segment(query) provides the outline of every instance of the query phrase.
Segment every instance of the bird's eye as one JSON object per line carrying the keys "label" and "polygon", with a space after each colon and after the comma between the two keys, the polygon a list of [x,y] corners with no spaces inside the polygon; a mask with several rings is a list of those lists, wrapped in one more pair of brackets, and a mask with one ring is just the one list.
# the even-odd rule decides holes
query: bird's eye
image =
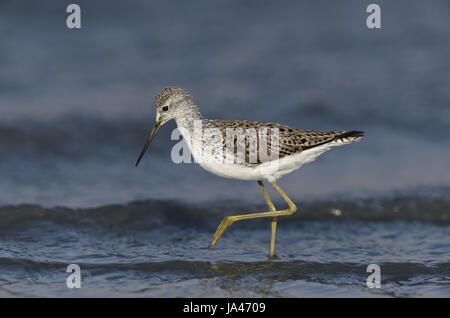
{"label": "bird's eye", "polygon": [[167,106],[163,106],[165,107],[162,107],[163,112],[164,111],[168,111],[169,107]]}

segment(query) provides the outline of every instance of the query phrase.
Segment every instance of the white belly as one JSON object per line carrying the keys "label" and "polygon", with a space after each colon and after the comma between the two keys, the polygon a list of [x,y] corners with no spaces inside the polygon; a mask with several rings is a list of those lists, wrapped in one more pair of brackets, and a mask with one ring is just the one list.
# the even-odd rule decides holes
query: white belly
{"label": "white belly", "polygon": [[332,147],[332,145],[329,144],[310,149],[294,155],[284,157],[281,159],[256,165],[234,164],[207,161],[199,162],[200,166],[206,170],[214,174],[222,177],[243,180],[261,180],[265,179],[271,182],[274,181],[282,176],[300,168],[302,165],[315,160],[318,156]]}

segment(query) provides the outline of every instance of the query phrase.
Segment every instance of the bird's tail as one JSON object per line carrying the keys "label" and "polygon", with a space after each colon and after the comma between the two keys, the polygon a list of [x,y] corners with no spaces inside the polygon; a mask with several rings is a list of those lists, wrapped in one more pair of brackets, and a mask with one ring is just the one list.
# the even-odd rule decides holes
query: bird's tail
{"label": "bird's tail", "polygon": [[341,144],[345,144],[354,142],[358,141],[364,136],[364,132],[360,131],[353,130],[351,131],[345,131],[341,133],[334,136],[332,143]]}

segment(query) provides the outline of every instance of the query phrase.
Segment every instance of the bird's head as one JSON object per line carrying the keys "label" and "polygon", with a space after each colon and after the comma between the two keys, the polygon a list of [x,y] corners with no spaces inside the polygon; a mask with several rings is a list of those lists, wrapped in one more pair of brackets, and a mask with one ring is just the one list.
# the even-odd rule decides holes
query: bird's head
{"label": "bird's head", "polygon": [[180,88],[174,87],[167,87],[160,92],[155,99],[155,103],[156,121],[161,123],[161,125],[170,120],[179,117],[185,116],[190,107],[193,103],[192,95],[186,91]]}
{"label": "bird's head", "polygon": [[149,146],[156,133],[163,124],[170,120],[185,117],[189,115],[193,108],[197,109],[190,94],[186,91],[180,88],[174,87],[166,87],[159,93],[155,99],[156,122],[151,132],[136,163],[136,167],[138,165]]}

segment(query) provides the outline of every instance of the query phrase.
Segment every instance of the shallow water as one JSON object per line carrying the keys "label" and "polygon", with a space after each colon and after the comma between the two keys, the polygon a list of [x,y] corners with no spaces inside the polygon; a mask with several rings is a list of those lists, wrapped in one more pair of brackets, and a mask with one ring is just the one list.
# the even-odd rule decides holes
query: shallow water
{"label": "shallow water", "polygon": [[[237,222],[229,228],[213,249],[207,247],[216,227],[226,211],[242,211],[246,205],[215,204],[216,208],[203,207],[163,201],[149,201],[87,209],[73,210],[66,208],[47,209],[31,205],[3,207],[0,212],[2,223],[0,230],[1,247],[0,252],[0,296],[108,296],[185,297],[254,297],[343,296],[349,297],[382,296],[447,297],[449,290],[450,275],[449,248],[450,230],[447,215],[439,212],[450,204],[449,198],[434,200],[407,200],[403,197],[367,202],[325,201],[300,205],[300,213],[279,219],[275,260],[268,260],[269,224],[268,220]],[[73,263],[80,265],[82,276],[82,287],[78,290],[70,290],[65,285],[68,275],[65,271],[67,265]],[[369,264],[378,264],[381,269],[381,289],[369,289],[366,285],[367,275],[366,270]],[[404,201],[414,205],[413,209],[403,206]]]}
{"label": "shallow water", "polygon": [[[82,8],[82,29],[76,31],[65,28],[65,4],[55,0],[40,1],[0,0],[0,292],[0,296],[293,296],[450,296],[450,129],[450,5],[448,1],[376,1],[382,7],[382,29],[369,31],[365,25],[367,1],[282,1],[229,1],[225,3],[165,1],[76,1]],[[300,213],[279,220],[276,259],[268,261],[269,225],[267,220],[234,223],[213,249],[206,248],[222,216],[267,209],[256,183],[219,179],[194,164],[174,164],[171,159],[173,122],[162,128],[138,169],[133,166],[154,120],[153,99],[160,89],[175,84],[191,92],[206,118],[264,120],[306,129],[335,130],[357,129],[367,133],[361,142],[329,151],[314,162],[280,180],[279,184],[300,208]],[[70,290],[65,286],[67,264],[78,263],[82,271],[82,289]],[[367,266],[373,263],[381,266],[381,289],[366,288]],[[275,201],[278,193],[269,189]]]}

